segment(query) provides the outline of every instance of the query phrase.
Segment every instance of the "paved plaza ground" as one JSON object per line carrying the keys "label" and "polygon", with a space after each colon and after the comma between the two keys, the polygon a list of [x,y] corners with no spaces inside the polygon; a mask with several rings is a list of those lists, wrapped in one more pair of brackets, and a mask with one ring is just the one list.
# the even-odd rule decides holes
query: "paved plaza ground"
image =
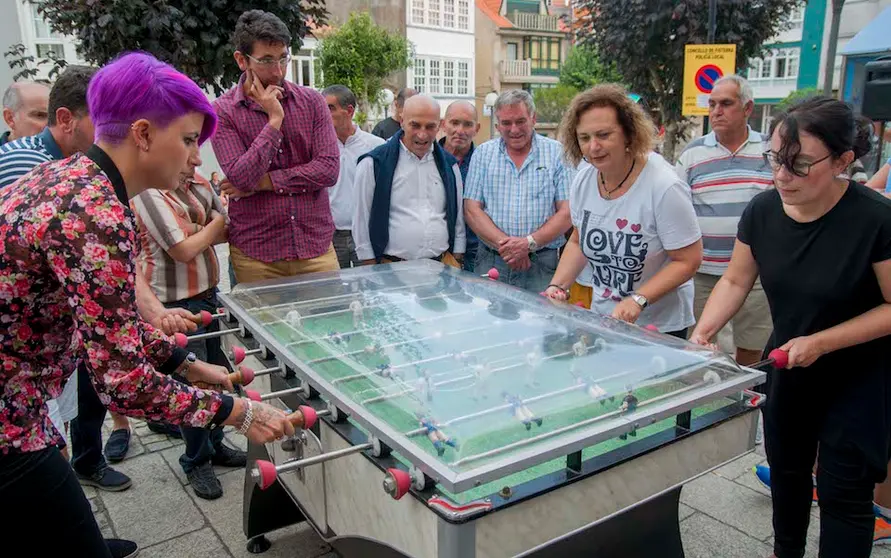
{"label": "paved plaza ground", "polygon": [[[212,558],[253,556],[246,551],[242,523],[242,492],[245,470],[217,468],[224,490],[223,498],[213,501],[200,500],[193,493],[177,460],[183,450],[182,442],[149,431],[142,421],[130,421],[133,427],[130,454],[117,468],[133,478],[133,487],[121,493],[101,493],[92,488],[84,488],[105,535],[136,540],[142,548],[140,558]],[[687,558],[764,558],[771,553],[772,536],[770,499],[766,490],[758,484],[751,472],[753,466],[764,461],[763,447],[757,446],[756,451],[699,478],[683,488],[681,510],[681,530]],[[278,530],[268,536],[274,545],[264,556],[271,558],[332,558],[336,556],[325,542],[306,524]],[[817,557],[818,508],[813,507],[807,557]],[[232,446],[244,447],[244,439],[229,431],[226,437]],[[878,558],[891,558],[891,547],[878,547],[872,555]],[[227,252],[224,247],[220,252],[223,268],[227,269]],[[257,378],[258,389],[265,390],[264,378]],[[110,418],[106,425],[106,437],[111,424]],[[228,279],[221,287],[228,291]]]}

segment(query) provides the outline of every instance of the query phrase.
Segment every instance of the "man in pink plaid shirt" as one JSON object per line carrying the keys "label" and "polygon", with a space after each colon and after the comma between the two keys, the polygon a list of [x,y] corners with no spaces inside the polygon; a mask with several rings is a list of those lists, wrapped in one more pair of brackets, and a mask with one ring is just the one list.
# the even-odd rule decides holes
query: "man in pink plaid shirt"
{"label": "man in pink plaid shirt", "polygon": [[228,210],[230,221],[230,257],[238,283],[339,269],[332,242],[334,227],[327,189],[336,183],[339,171],[339,150],[330,114],[323,97],[316,91],[284,80],[285,71],[290,61],[291,36],[285,24],[273,14],[255,9],[241,14],[234,33],[235,59],[243,74],[238,84],[214,102],[220,123],[211,145],[226,177],[220,189],[231,198]]}

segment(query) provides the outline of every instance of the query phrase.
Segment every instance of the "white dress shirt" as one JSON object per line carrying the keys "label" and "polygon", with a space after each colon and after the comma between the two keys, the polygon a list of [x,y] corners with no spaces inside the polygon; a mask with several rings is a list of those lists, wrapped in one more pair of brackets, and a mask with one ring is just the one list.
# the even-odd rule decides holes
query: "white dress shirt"
{"label": "white dress shirt", "polygon": [[383,139],[355,127],[355,132],[347,138],[346,143],[337,142],[340,153],[340,172],[336,184],[328,190],[331,209],[336,230],[351,230],[356,197],[354,183],[358,158],[385,142]]}
{"label": "white dress shirt", "polygon": [[[408,260],[437,257],[448,250],[448,230],[446,218],[446,198],[443,184],[431,150],[422,159],[411,153],[400,141],[400,155],[394,174],[391,195],[389,227],[389,240],[385,254]],[[365,158],[358,165],[355,179],[356,203],[352,231],[358,257],[361,261],[374,259],[369,232],[370,212],[375,188],[373,159]],[[464,254],[466,244],[463,211],[463,183],[458,165],[452,166],[457,188],[457,209],[454,245],[454,254]]]}

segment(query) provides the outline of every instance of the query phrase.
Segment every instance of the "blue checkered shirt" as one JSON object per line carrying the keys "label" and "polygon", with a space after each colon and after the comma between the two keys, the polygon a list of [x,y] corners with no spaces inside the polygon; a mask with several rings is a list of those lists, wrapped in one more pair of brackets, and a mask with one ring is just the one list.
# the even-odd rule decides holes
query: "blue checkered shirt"
{"label": "blue checkered shirt", "polygon": [[[484,143],[477,148],[471,161],[464,189],[464,198],[481,202],[487,214],[498,228],[508,235],[518,237],[525,237],[539,229],[551,217],[556,213],[556,202],[568,199],[571,170],[565,163],[562,145],[556,141],[535,133],[531,150],[519,171],[509,157],[503,140],[499,138]],[[560,235],[546,248],[560,248],[565,242],[564,236]]]}

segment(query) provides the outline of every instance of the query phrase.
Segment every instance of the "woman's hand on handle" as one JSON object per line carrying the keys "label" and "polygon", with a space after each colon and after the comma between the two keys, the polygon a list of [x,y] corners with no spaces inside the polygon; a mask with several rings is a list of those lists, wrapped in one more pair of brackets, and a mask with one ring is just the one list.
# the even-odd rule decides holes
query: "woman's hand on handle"
{"label": "woman's hand on handle", "polygon": [[807,367],[814,363],[818,358],[827,352],[817,336],[811,335],[792,339],[780,347],[779,349],[788,353],[788,363],[786,368],[801,367]]}
{"label": "woman's hand on handle", "polygon": [[189,368],[185,375],[186,379],[192,383],[199,383],[211,386],[211,389],[218,387],[224,391],[233,392],[234,388],[230,378],[228,370],[222,366],[215,365],[201,361],[195,361]]}
{"label": "woman's hand on handle", "polygon": [[719,347],[709,339],[705,337],[701,334],[695,331],[694,331],[692,335],[690,336],[689,341],[694,344],[708,348],[715,351],[720,351]]}
{"label": "woman's hand on handle", "polygon": [[548,298],[559,301],[567,301],[569,296],[567,291],[561,287],[554,285],[549,285],[546,289],[542,294]]}
{"label": "woman's hand on handle", "polygon": [[289,436],[294,436],[295,428],[289,420],[286,414],[282,411],[265,403],[259,402],[254,402],[241,398],[235,398],[232,412],[224,423],[239,429],[244,422],[249,404],[252,412],[252,421],[245,436],[252,442],[258,444],[268,443]]}
{"label": "woman's hand on handle", "polygon": [[636,322],[642,311],[641,306],[630,297],[626,297],[614,307],[612,314],[612,317],[632,324]]}

